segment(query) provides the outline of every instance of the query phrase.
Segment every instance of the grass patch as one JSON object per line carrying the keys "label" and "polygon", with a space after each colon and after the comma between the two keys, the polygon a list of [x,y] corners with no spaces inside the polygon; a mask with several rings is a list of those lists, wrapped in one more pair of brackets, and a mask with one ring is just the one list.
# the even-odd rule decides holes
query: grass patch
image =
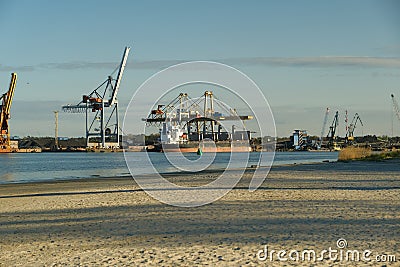
{"label": "grass patch", "polygon": [[340,161],[347,161],[351,160],[362,159],[372,156],[372,152],[371,149],[367,148],[359,147],[354,147],[351,146],[344,148],[339,152],[338,159]]}
{"label": "grass patch", "polygon": [[397,151],[384,152],[372,154],[369,156],[362,159],[363,160],[377,161],[381,161],[389,159],[400,158],[400,152],[399,150],[395,150]]}
{"label": "grass patch", "polygon": [[355,147],[346,147],[340,151],[338,158],[338,161],[362,160],[369,161],[381,161],[389,159],[400,158],[400,150],[385,152],[376,153],[372,153],[371,149],[367,148]]}

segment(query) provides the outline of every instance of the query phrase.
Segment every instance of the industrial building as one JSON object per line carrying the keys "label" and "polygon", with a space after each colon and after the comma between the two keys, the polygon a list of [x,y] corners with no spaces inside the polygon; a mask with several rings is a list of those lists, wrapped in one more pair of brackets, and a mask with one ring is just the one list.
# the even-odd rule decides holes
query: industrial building
{"label": "industrial building", "polygon": [[308,135],[306,130],[294,130],[290,138],[292,145],[295,150],[305,150],[308,148],[309,144],[308,139]]}

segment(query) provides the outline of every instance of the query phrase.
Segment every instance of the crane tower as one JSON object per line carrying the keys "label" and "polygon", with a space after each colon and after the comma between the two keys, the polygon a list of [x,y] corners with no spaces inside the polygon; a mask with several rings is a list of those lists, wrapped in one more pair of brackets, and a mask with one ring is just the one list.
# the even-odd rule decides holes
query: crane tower
{"label": "crane tower", "polygon": [[363,123],[358,113],[356,113],[353,118],[352,121],[348,127],[346,134],[346,142],[351,143],[354,141],[354,132],[358,121],[359,123],[360,121],[361,126],[363,126]]}
{"label": "crane tower", "polygon": [[339,118],[339,113],[340,112],[336,111],[333,121],[330,127],[329,126],[329,131],[327,136],[329,143],[328,141],[328,146],[330,150],[338,150],[340,149],[337,144],[337,134],[336,136],[338,126]]}
{"label": "crane tower", "polygon": [[319,149],[322,148],[323,139],[324,135],[327,122],[328,116],[330,111],[329,107],[325,109],[327,110],[326,111],[324,117],[323,124],[320,136],[320,141],[318,147]]}
{"label": "crane tower", "polygon": [[391,94],[392,101],[393,107],[394,112],[399,121],[400,121],[400,110],[399,105],[396,99],[395,100],[394,94]]}
{"label": "crane tower", "polygon": [[9,125],[8,121],[10,118],[10,110],[15,89],[16,85],[17,76],[16,72],[11,74],[11,79],[8,91],[0,97],[1,102],[0,105],[0,153],[5,153],[12,152],[11,146],[10,143],[10,138]]}

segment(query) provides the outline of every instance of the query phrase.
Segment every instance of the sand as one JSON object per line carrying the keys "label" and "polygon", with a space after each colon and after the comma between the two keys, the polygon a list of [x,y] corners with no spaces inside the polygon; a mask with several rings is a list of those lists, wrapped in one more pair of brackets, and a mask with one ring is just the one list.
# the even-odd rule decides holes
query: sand
{"label": "sand", "polygon": [[[5,185],[0,185],[0,266],[256,266],[400,266],[400,165],[398,161],[373,163],[363,162],[318,164],[277,167],[273,169],[261,188],[251,193],[247,189],[252,172],[248,171],[235,189],[221,199],[211,204],[195,208],[184,208],[169,206],[151,198],[129,178],[92,179],[60,182]],[[257,253],[267,246],[268,250],[301,251],[311,249],[318,253],[327,248],[337,249],[336,241],[341,238],[347,239],[347,249],[363,251],[372,250],[371,261],[360,261],[330,260],[326,255],[322,261],[292,260],[280,261],[276,258],[263,261],[257,258]],[[201,184],[217,177],[218,171],[196,175],[173,175],[168,178],[179,184]],[[396,262],[376,262],[376,255],[395,255]]]}

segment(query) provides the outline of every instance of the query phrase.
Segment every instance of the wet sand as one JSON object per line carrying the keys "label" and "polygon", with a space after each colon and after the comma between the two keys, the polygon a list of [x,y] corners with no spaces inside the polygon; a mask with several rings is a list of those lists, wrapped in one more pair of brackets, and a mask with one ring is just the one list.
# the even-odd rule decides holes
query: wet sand
{"label": "wet sand", "polygon": [[[375,162],[332,163],[274,167],[260,189],[249,193],[248,186],[252,172],[247,171],[237,187],[221,199],[211,204],[195,208],[182,208],[165,205],[150,197],[129,178],[92,179],[60,182],[0,185],[0,266],[145,266],[259,266],[333,266],[400,266],[400,161]],[[256,253],[266,247],[270,250],[298,250],[312,249],[318,252],[330,247],[337,249],[336,241],[340,238],[347,239],[347,249],[363,251],[368,249],[372,251],[371,261],[343,261],[326,259],[314,262],[305,260],[280,262],[276,258],[259,261]],[[210,172],[196,175],[173,175],[168,178],[179,184],[203,184],[215,178],[219,172]],[[375,257],[383,254],[396,256],[396,262],[378,263]]]}

